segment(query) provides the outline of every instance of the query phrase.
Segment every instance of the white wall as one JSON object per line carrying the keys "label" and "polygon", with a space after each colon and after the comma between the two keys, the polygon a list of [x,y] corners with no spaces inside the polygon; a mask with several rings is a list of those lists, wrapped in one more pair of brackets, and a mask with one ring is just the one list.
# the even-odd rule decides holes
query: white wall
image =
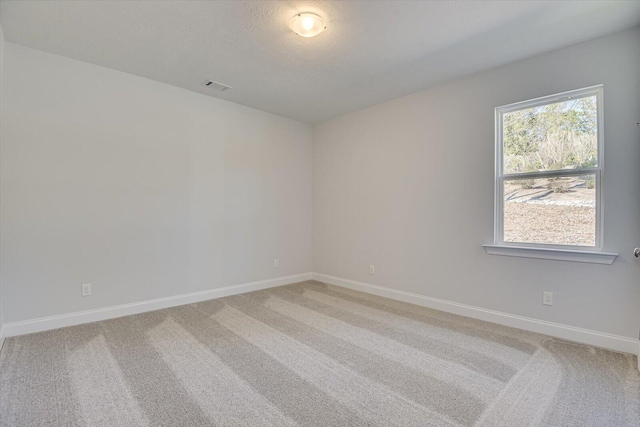
{"label": "white wall", "polygon": [[[4,63],[3,59],[4,55],[4,46],[5,44],[3,30],[0,24],[0,146],[1,148],[2,134],[2,100],[3,98],[2,93],[3,71],[3,67]],[[2,286],[2,278],[0,273],[0,348],[2,347],[3,341],[3,327],[4,323],[3,316],[4,316],[3,309]],[[0,190],[0,203],[1,205],[2,194]],[[0,211],[0,222],[2,217],[2,213]],[[1,228],[0,230],[0,237],[1,235]],[[0,257],[1,255],[1,248],[0,250]],[[1,165],[0,170],[1,172]],[[1,263],[0,268],[1,270]]]}
{"label": "white wall", "polygon": [[[640,29],[636,28],[491,70],[334,119],[315,128],[313,152],[314,190],[313,263],[316,272],[495,310],[633,338],[637,338],[640,325],[640,263],[631,255],[634,247],[640,245],[640,129],[635,125],[640,119]],[[494,107],[504,104],[604,83],[605,144],[604,209],[605,231],[604,250],[621,254],[611,266],[486,255],[481,245],[493,242]],[[542,291],[554,291],[554,307],[542,306]],[[376,265],[376,275],[368,275],[368,265]]]}
{"label": "white wall", "polygon": [[[332,120],[315,128],[312,154],[311,127],[294,121],[130,75],[7,43],[4,48],[0,166],[0,307],[5,323],[175,295],[303,272],[311,270],[311,222],[313,213],[313,271],[520,315],[636,338],[640,321],[640,265],[630,252],[640,243],[640,132],[635,124],[640,118],[640,29],[635,29],[495,69]],[[493,110],[499,105],[599,83],[605,84],[605,250],[621,254],[612,266],[490,256],[480,246],[493,240]],[[541,305],[542,290],[554,291],[554,307]],[[93,296],[80,298],[81,283],[93,283]],[[368,275],[368,264],[376,264],[376,276]],[[273,258],[280,258],[281,268],[272,269]]]}
{"label": "white wall", "polygon": [[[311,127],[302,123],[119,72],[7,43],[5,53],[1,163],[1,274],[5,323],[169,296],[311,271]],[[80,296],[81,283],[92,283],[93,295],[85,299]],[[280,258],[280,269],[273,269],[274,258]]]}

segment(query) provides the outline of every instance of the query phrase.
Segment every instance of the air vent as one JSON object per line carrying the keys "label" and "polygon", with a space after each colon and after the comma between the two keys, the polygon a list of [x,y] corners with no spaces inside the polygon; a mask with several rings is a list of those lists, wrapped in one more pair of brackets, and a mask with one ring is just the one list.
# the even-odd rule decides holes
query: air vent
{"label": "air vent", "polygon": [[231,89],[231,87],[218,82],[212,81],[213,80],[208,80],[201,84],[209,89],[219,92],[225,91],[229,89]]}

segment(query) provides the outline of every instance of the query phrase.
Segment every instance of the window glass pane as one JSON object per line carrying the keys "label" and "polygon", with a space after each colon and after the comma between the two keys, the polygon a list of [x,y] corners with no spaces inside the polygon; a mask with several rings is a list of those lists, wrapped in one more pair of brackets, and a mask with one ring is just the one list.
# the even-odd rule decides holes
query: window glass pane
{"label": "window glass pane", "polygon": [[508,174],[525,172],[580,168],[597,166],[597,109],[596,96],[590,96],[507,113],[503,115],[503,145],[504,173]]}
{"label": "window glass pane", "polygon": [[505,242],[533,243],[563,245],[595,246],[596,226],[596,179],[595,174],[582,176],[535,179],[516,179],[504,181],[504,215],[503,220],[504,230],[503,237]]}

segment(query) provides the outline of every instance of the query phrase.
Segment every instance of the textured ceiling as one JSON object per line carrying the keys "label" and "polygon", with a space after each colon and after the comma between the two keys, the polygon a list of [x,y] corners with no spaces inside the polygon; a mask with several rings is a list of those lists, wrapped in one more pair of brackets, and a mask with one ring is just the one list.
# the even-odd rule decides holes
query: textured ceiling
{"label": "textured ceiling", "polygon": [[[342,1],[23,1],[1,0],[0,17],[7,41],[126,72],[232,101],[310,123],[318,122],[468,74],[640,24],[640,1]],[[315,38],[305,39],[291,32],[287,25],[293,15],[305,11],[313,11],[325,19],[328,29]],[[233,87],[225,92],[213,92],[200,85],[208,78]]]}

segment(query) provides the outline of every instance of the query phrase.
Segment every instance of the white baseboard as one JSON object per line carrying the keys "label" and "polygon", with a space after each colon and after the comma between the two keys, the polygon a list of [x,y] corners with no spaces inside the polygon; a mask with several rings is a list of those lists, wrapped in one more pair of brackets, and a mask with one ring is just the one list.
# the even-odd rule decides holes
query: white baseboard
{"label": "white baseboard", "polygon": [[188,304],[233,295],[295,283],[312,279],[312,272],[300,274],[229,286],[203,291],[121,305],[54,316],[23,321],[6,323],[3,327],[2,339],[10,337],[98,321]]}
{"label": "white baseboard", "polygon": [[136,314],[233,295],[305,281],[312,279],[330,284],[468,317],[595,346],[626,353],[638,355],[638,366],[640,370],[640,343],[637,339],[589,330],[496,311],[379,286],[369,284],[318,273],[303,273],[295,275],[287,276],[174,296],[103,308],[23,321],[6,323],[0,331],[0,351],[4,342],[5,338]]}
{"label": "white baseboard", "polygon": [[322,282],[409,303],[455,314],[525,330],[611,350],[637,355],[640,361],[640,341],[636,339],[540,320],[482,308],[393,289],[369,284],[318,273],[312,273],[313,279]]}

